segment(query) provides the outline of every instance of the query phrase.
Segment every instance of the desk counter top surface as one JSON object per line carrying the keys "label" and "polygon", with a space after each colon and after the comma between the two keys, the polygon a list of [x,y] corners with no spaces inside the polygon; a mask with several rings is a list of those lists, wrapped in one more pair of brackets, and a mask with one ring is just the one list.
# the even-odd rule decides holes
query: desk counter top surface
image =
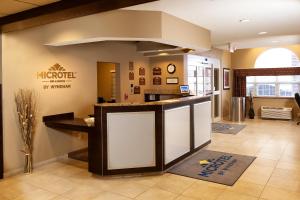
{"label": "desk counter top surface", "polygon": [[209,96],[200,97],[198,96],[191,96],[187,97],[177,98],[166,100],[158,101],[139,103],[122,102],[120,103],[107,103],[97,104],[94,106],[105,107],[111,107],[128,106],[145,106],[162,105],[167,105],[177,103],[182,103],[195,100],[198,100],[203,99],[201,100],[206,101],[210,100],[211,97]]}

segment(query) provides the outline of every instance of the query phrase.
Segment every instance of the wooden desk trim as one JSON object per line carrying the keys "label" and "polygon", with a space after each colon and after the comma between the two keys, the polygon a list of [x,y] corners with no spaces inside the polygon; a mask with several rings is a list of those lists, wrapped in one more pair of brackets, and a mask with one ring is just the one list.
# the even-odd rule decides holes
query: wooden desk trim
{"label": "wooden desk trim", "polygon": [[[93,136],[92,141],[94,141],[94,145],[101,145],[102,149],[94,147],[94,153],[101,151],[102,159],[98,157],[101,161],[102,166],[101,170],[95,168],[90,172],[96,173],[100,175],[106,175],[129,174],[134,173],[157,172],[161,172],[166,170],[180,161],[189,156],[210,143],[212,141],[209,141],[199,147],[195,149],[194,146],[194,115],[193,110],[194,104],[211,101],[211,97],[201,97],[203,98],[191,99],[193,100],[174,102],[169,104],[157,105],[140,105],[118,106],[95,106],[95,125],[96,123],[95,133]],[[128,168],[124,169],[118,169],[110,170],[107,168],[108,164],[107,141],[107,113],[128,112],[143,112],[145,111],[155,111],[155,129],[156,133],[155,138],[155,147],[156,163],[155,167]],[[164,164],[164,156],[165,152],[164,141],[164,111],[175,108],[181,107],[183,106],[190,106],[190,151],[187,153],[167,164]],[[100,161],[98,161],[97,166],[100,166]]]}
{"label": "wooden desk trim", "polygon": [[[210,141],[197,148],[194,147],[194,115],[193,110],[195,104],[204,102],[211,101],[211,97],[203,97],[201,98],[194,98],[190,100],[181,101],[169,103],[151,105],[151,104],[140,105],[116,106],[107,106],[95,105],[94,109],[95,117],[95,127],[90,127],[68,123],[77,118],[74,118],[74,113],[65,113],[56,115],[52,115],[43,117],[43,120],[46,126],[56,129],[61,129],[79,131],[88,133],[88,149],[89,171],[96,174],[104,176],[105,175],[127,174],[134,173],[157,172],[162,172],[189,156],[210,143]],[[111,170],[107,169],[108,164],[107,145],[107,113],[126,112],[143,112],[145,111],[151,111],[155,112],[155,158],[155,166],[153,167],[130,168],[122,169],[117,169]],[[190,106],[190,151],[169,163],[164,164],[164,159],[165,149],[164,145],[165,141],[164,124],[164,111],[175,108],[182,107],[185,106]]]}
{"label": "wooden desk trim", "polygon": [[65,113],[54,115],[45,116],[43,117],[43,121],[47,127],[53,128],[53,129],[77,131],[81,132],[85,132],[88,133],[88,165],[89,171],[93,172],[97,174],[101,174],[102,164],[101,162],[102,158],[102,154],[100,158],[97,153],[98,149],[97,146],[101,147],[101,139],[99,143],[95,138],[97,135],[95,132],[95,127],[93,126],[90,127],[86,124],[85,126],[84,123],[80,125],[77,123],[72,124],[72,121],[80,120],[84,122],[84,120],[80,118],[74,118],[74,114],[75,113],[71,112],[69,113]]}

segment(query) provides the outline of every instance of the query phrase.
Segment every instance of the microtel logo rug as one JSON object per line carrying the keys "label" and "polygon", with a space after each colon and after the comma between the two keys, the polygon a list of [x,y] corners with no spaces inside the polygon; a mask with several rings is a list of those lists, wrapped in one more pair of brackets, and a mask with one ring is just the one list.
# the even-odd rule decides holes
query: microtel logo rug
{"label": "microtel logo rug", "polygon": [[37,79],[41,79],[44,84],[43,85],[43,89],[54,89],[67,88],[71,88],[71,84],[73,79],[76,79],[76,72],[65,71],[67,70],[59,64],[55,64],[46,71],[40,72],[37,73]]}
{"label": "microtel logo rug", "polygon": [[202,176],[203,177],[209,177],[214,174],[220,175],[223,176],[226,172],[228,170],[233,166],[234,166],[237,161],[236,159],[232,159],[233,156],[232,156],[223,155],[215,159],[209,159],[208,162],[210,163],[206,164],[203,164],[201,165],[202,169],[198,175]]}

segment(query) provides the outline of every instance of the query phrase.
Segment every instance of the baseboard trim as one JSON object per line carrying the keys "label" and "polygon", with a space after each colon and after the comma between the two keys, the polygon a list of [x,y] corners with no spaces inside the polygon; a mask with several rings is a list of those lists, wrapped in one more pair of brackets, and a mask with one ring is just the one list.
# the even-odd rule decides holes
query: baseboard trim
{"label": "baseboard trim", "polygon": [[[33,168],[37,168],[53,162],[58,161],[62,159],[68,158],[68,154],[65,154],[63,155],[49,159],[44,161],[38,162],[33,164]],[[24,168],[22,167],[12,170],[10,170],[6,172],[4,172],[4,178],[7,178],[18,174],[23,172]]]}

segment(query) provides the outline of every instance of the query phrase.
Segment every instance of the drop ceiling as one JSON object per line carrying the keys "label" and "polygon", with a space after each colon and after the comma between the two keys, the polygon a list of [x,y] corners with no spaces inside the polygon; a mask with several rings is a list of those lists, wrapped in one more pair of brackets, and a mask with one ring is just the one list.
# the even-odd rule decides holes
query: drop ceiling
{"label": "drop ceiling", "polygon": [[[300,0],[162,0],[154,2],[143,4],[127,8],[133,10],[155,10],[165,12],[195,24],[211,30],[213,46],[219,48],[226,49],[230,46],[237,49],[270,46],[279,46],[293,44],[300,44]],[[6,16],[41,6],[59,1],[60,0],[0,0],[0,17]],[[268,33],[264,35],[258,35],[258,33],[264,31]],[[243,23],[239,21],[244,20],[248,21]]]}
{"label": "drop ceiling", "polygon": [[60,0],[0,0],[0,17],[1,17],[13,14],[27,10],[38,7],[44,5],[59,1]]}
{"label": "drop ceiling", "polygon": [[[162,11],[183,19],[190,22],[211,30],[213,46],[221,48],[227,48],[229,43],[237,49],[244,48],[249,48],[267,46],[273,46],[293,44],[300,44],[300,0],[161,0],[159,1],[130,7],[124,9],[139,10],[151,10]],[[258,33],[264,31],[268,33],[264,35],[258,35]],[[244,19],[249,22],[239,22]]]}

